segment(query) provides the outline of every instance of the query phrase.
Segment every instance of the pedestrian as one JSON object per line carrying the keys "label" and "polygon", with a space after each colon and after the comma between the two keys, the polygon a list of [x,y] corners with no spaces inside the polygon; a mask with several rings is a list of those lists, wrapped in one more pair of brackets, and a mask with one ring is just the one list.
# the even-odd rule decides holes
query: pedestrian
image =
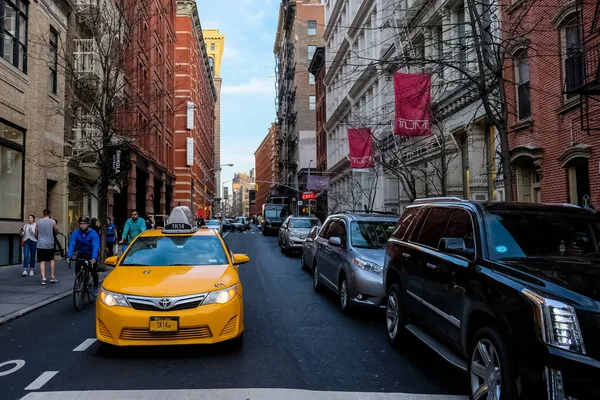
{"label": "pedestrian", "polygon": [[35,260],[37,244],[36,228],[37,224],[36,224],[34,215],[29,215],[27,224],[25,224],[23,229],[21,229],[21,234],[23,242],[24,254],[23,269],[22,276],[33,276],[34,274]]}
{"label": "pedestrian", "polygon": [[119,242],[120,244],[124,244],[122,249],[124,253],[129,243],[134,240],[137,236],[146,230],[146,224],[143,219],[139,218],[139,212],[134,208],[131,212],[131,218],[126,221],[121,240]]}
{"label": "pedestrian", "polygon": [[93,229],[100,237],[101,231],[101,229],[99,225],[98,226],[98,221],[96,217],[92,217],[91,220],[91,224],[90,228]]}
{"label": "pedestrian", "polygon": [[149,215],[146,219],[145,224],[146,222],[146,230],[150,230],[153,229],[153,221],[151,217]]}
{"label": "pedestrian", "polygon": [[43,211],[44,217],[37,224],[36,228],[38,260],[40,261],[40,270],[42,277],[41,285],[46,285],[45,263],[50,262],[50,270],[51,274],[50,279],[50,283],[57,283],[58,281],[55,276],[54,250],[55,242],[55,234],[58,233],[58,228],[55,221],[51,217],[51,212],[48,208]]}
{"label": "pedestrian", "polygon": [[201,227],[205,225],[205,221],[203,217],[200,217],[199,222],[199,226]]}
{"label": "pedestrian", "polygon": [[116,229],[110,217],[108,217],[106,222],[107,226],[106,231],[106,245],[108,254],[108,258],[114,255],[114,249],[116,237]]}

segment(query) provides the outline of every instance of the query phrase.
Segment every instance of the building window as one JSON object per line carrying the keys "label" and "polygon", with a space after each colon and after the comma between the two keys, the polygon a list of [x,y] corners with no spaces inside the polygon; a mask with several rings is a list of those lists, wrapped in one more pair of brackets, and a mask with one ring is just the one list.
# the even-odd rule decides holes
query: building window
{"label": "building window", "polygon": [[0,219],[7,219],[22,220],[22,198],[24,147],[24,131],[13,128],[0,122],[0,187],[4,187],[0,194]]}
{"label": "building window", "polygon": [[309,20],[308,23],[308,35],[316,35],[317,33],[317,24],[316,20]]}
{"label": "building window", "polygon": [[27,52],[27,30],[28,2],[23,0],[3,0],[4,7],[0,7],[0,52],[4,59],[23,72],[27,73],[27,64],[26,60]]}
{"label": "building window", "polygon": [[313,45],[309,45],[308,48],[308,58],[309,62],[313,58],[314,54],[316,51],[317,46]]}
{"label": "building window", "polygon": [[312,95],[310,96],[309,97],[309,110],[315,110],[316,108],[316,96]]}
{"label": "building window", "polygon": [[214,77],[214,59],[211,57],[209,57],[209,64],[211,73]]}
{"label": "building window", "polygon": [[529,62],[527,50],[523,50],[517,54],[515,58],[516,64],[517,97],[518,107],[518,119],[521,120],[531,117],[530,96],[529,69]]}
{"label": "building window", "polygon": [[215,50],[215,45],[216,44],[212,43],[210,45],[210,50],[213,51]]}
{"label": "building window", "polygon": [[58,33],[55,29],[51,27],[50,30],[49,48],[50,52],[49,57],[49,88],[52,93],[55,94],[57,93],[57,83],[58,49]]}
{"label": "building window", "polygon": [[561,41],[563,64],[563,71],[565,79],[565,89],[567,99],[577,96],[572,92],[583,84],[583,54],[581,49],[581,45],[579,27],[579,20],[576,13],[564,23],[561,29]]}
{"label": "building window", "polygon": [[315,83],[315,78],[313,74],[311,73],[309,73],[309,83],[310,85],[314,85]]}

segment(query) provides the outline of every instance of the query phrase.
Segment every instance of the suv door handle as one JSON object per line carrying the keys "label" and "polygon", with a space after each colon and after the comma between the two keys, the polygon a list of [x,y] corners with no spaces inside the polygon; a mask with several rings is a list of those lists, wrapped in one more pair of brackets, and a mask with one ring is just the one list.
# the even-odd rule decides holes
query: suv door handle
{"label": "suv door handle", "polygon": [[437,269],[437,265],[435,265],[431,263],[427,263],[427,265],[426,263],[427,267],[434,270]]}
{"label": "suv door handle", "polygon": [[407,259],[410,259],[411,257],[412,256],[408,253],[402,253],[402,256]]}

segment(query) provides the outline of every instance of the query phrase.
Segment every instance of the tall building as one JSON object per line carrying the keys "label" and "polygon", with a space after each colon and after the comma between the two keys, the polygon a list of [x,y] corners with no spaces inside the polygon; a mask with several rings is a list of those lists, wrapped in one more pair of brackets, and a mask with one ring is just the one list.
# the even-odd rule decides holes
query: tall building
{"label": "tall building", "polygon": [[271,189],[277,181],[277,125],[272,122],[267,134],[255,152],[256,185],[257,189],[256,198],[256,212],[259,213],[262,211],[262,205],[267,203],[268,199],[271,194]]}
{"label": "tall building", "polygon": [[[121,116],[123,120],[124,135],[128,135],[128,146],[121,159],[129,170],[127,179],[121,187],[110,187],[108,215],[114,217],[115,223],[123,225],[130,214],[130,210],[134,208],[142,215],[164,215],[170,212],[173,197],[175,180],[173,157],[174,143],[174,93],[175,71],[174,67],[176,6],[174,2],[166,0],[158,0],[159,7],[155,7],[151,0],[134,1],[126,10],[123,21],[133,21],[129,24],[122,22],[123,28],[132,37],[131,41],[122,40],[127,46],[128,55],[125,59],[124,90],[129,105]],[[81,49],[86,50],[85,41],[79,43],[77,49],[77,57],[83,57],[81,65],[86,65]],[[85,125],[74,126],[76,136],[80,130],[85,131]],[[107,38],[103,37],[96,42],[102,44]],[[87,32],[84,27],[80,32],[87,36]],[[96,52],[100,45],[96,44],[94,48]],[[90,3],[82,0],[83,6]]]}
{"label": "tall building", "polygon": [[283,185],[277,189],[290,200],[299,198],[300,187],[299,178],[306,175],[310,165],[316,163],[316,126],[315,119],[316,101],[314,77],[307,71],[317,47],[323,46],[324,16],[324,8],[320,0],[289,1],[283,0],[280,5],[277,29],[274,47],[274,53],[276,57],[276,92],[278,136],[278,182]]}
{"label": "tall building", "polygon": [[[325,130],[325,125],[327,120],[326,97],[326,89],[324,81],[326,71],[325,47],[318,47],[312,60],[309,66],[309,72],[315,77],[316,97],[316,173],[322,175],[326,173],[327,169],[327,134]],[[324,220],[328,214],[327,203],[327,191],[323,191],[319,196],[317,200],[317,208],[314,213],[320,218]]]}
{"label": "tall building", "polygon": [[232,189],[234,192],[242,186],[240,185],[250,182],[251,180],[250,176],[245,172],[237,172],[239,173],[234,173],[234,176],[232,180]]}
{"label": "tall building", "polygon": [[175,195],[176,204],[190,206],[193,213],[199,217],[208,218],[211,214],[211,206],[214,198],[215,188],[214,137],[214,112],[217,99],[217,95],[212,76],[212,70],[203,35],[195,0],[177,0],[176,36],[177,40],[175,62],[177,73],[175,88],[178,112],[175,117],[175,170],[177,177]]}
{"label": "tall building", "polygon": [[[64,147],[64,105],[66,77],[58,61],[65,58],[69,9],[65,2],[50,0],[43,2],[17,1],[4,1],[0,10],[0,30],[4,37],[0,42],[0,187],[0,266],[21,263],[20,229],[30,213],[41,219],[43,209],[49,207],[58,221],[60,233],[68,234],[66,169],[61,161]],[[27,54],[47,54],[51,58],[27,57]],[[46,47],[43,39],[51,40],[52,46]]]}
{"label": "tall building", "polygon": [[218,29],[206,29],[202,31],[206,45],[209,62],[217,95],[217,100],[215,105],[214,140],[214,155],[215,181],[215,198],[221,198],[221,171],[220,167],[221,163],[220,130],[221,121],[220,116],[220,95],[222,84],[222,79],[220,75],[220,69],[222,56],[224,52],[225,35],[221,34]]}
{"label": "tall building", "polygon": [[505,59],[506,79],[504,85],[509,113],[508,117],[510,156],[513,169],[513,196],[516,201],[528,202],[569,203],[582,206],[593,204],[597,210],[600,203],[600,176],[598,169],[600,158],[598,151],[600,147],[600,104],[598,100],[598,80],[600,40],[596,34],[600,21],[600,2],[596,0],[571,2],[562,0],[553,2],[551,7],[536,3],[511,15],[503,7],[501,18],[507,29],[503,30],[505,42],[512,39],[508,35],[517,27],[534,23],[536,28],[523,33],[519,40],[524,44],[517,47]]}

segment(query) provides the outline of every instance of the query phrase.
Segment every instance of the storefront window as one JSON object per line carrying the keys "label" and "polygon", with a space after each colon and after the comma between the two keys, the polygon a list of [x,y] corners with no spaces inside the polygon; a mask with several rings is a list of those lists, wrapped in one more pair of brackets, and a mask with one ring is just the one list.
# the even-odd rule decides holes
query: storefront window
{"label": "storefront window", "polygon": [[23,174],[23,150],[24,133],[20,131],[0,123],[0,189],[0,219],[22,219],[22,196]]}

